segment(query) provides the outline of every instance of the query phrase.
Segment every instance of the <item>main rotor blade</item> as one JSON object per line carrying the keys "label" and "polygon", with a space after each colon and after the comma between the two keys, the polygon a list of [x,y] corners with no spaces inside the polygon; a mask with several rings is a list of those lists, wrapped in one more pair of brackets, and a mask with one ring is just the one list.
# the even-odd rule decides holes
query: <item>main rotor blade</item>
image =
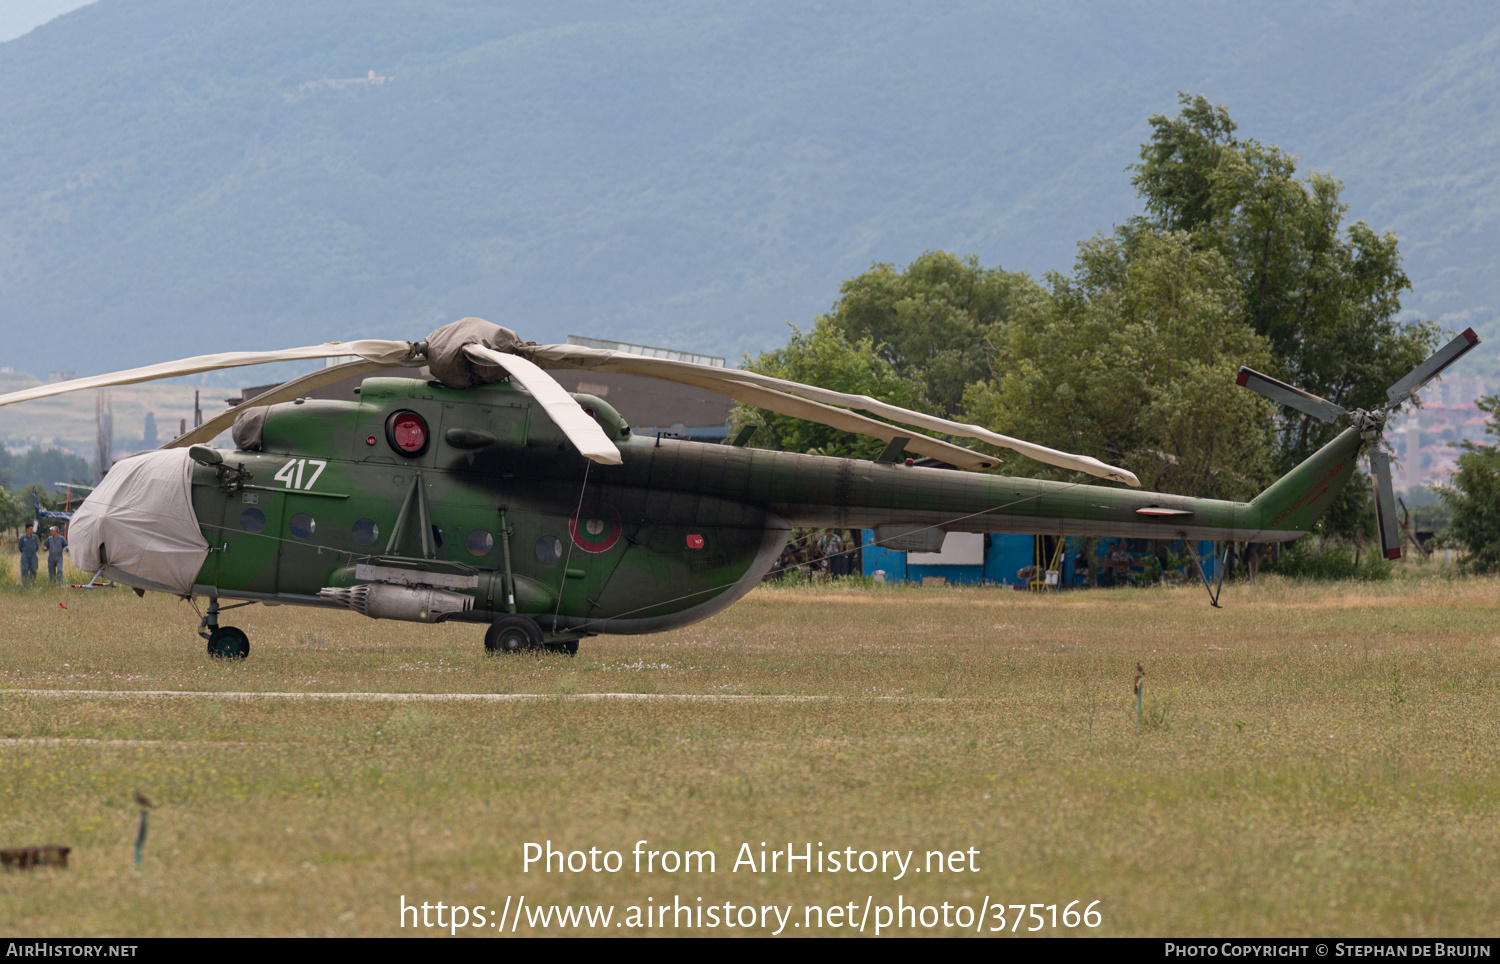
{"label": "main rotor blade", "polygon": [[1236,381],[1238,385],[1248,388],[1272,400],[1327,422],[1335,422],[1347,413],[1344,409],[1332,402],[1249,368],[1241,366]]}
{"label": "main rotor blade", "polygon": [[1383,555],[1387,559],[1394,560],[1403,556],[1388,456],[1376,446],[1371,448],[1369,455],[1372,478],[1374,484],[1377,521]]}
{"label": "main rotor blade", "polygon": [[374,339],[365,339],[346,342],[332,342],[314,346],[263,352],[231,352],[199,356],[107,374],[42,385],[0,396],[0,406],[80,390],[109,387],[251,365],[354,355],[386,365],[400,364],[416,359],[414,349],[410,342]]}
{"label": "main rotor blade", "polygon": [[897,437],[908,439],[904,449],[920,455],[931,457],[970,471],[979,471],[995,467],[999,463],[996,458],[950,443],[912,432],[900,426],[878,421],[841,408],[830,406],[759,385],[734,379],[699,379],[688,373],[680,373],[673,379],[676,383],[692,385],[722,394],[739,401],[785,415],[830,426],[837,429],[880,439],[888,442]]}
{"label": "main rotor blade", "polygon": [[1388,389],[1389,405],[1399,405],[1459,358],[1478,345],[1480,340],[1470,327]]}
{"label": "main rotor blade", "polygon": [[[1082,472],[1139,487],[1140,483],[1133,473],[1086,456],[1075,455],[995,433],[976,425],[960,423],[882,402],[868,396],[842,393],[743,370],[724,369],[667,359],[651,358],[608,350],[569,345],[529,346],[527,352],[552,366],[645,375],[685,384],[688,376],[699,380],[691,383],[735,398],[732,392],[712,386],[735,382],[752,384],[781,393],[841,408],[862,410],[903,424],[951,435],[978,439],[1054,466]],[[885,424],[866,419],[872,426]],[[893,435],[881,434],[874,436],[889,439]],[[872,434],[861,429],[849,429],[864,434]]]}
{"label": "main rotor blade", "polygon": [[206,421],[182,435],[164,444],[160,448],[177,448],[208,442],[233,426],[237,417],[247,410],[293,400],[313,390],[348,378],[386,369],[393,366],[383,362],[358,361],[327,367],[283,384],[267,392],[249,399]]}
{"label": "main rotor blade", "polygon": [[602,464],[619,465],[623,461],[618,449],[603,431],[593,417],[587,414],[572,396],[548,374],[529,360],[518,355],[504,353],[471,343],[463,349],[471,359],[485,361],[503,368],[514,381],[533,395],[552,419],[585,457]]}

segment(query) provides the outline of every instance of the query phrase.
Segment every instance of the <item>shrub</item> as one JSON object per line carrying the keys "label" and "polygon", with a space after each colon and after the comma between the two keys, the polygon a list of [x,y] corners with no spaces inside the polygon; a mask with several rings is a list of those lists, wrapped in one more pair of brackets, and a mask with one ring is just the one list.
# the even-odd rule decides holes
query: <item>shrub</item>
{"label": "shrub", "polygon": [[[1439,495],[1452,510],[1452,518],[1442,534],[1445,541],[1455,543],[1468,551],[1463,565],[1474,571],[1491,572],[1500,569],[1500,445],[1463,442],[1464,451],[1457,459],[1456,469],[1449,484],[1435,487]],[[1478,402],[1479,407],[1492,415],[1486,430],[1491,435],[1500,434],[1495,416],[1500,413],[1500,396],[1487,396]]]}
{"label": "shrub", "polygon": [[1293,579],[1312,581],[1337,581],[1344,580],[1379,581],[1391,578],[1392,567],[1382,559],[1378,546],[1353,544],[1339,540],[1321,540],[1304,538],[1286,547],[1275,562],[1268,560],[1261,565],[1260,571],[1277,574]]}

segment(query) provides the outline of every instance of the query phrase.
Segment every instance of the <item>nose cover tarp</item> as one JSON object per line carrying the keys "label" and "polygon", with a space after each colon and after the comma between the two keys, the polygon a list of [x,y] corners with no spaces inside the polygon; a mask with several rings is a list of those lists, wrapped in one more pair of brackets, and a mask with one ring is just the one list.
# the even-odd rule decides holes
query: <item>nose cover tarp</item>
{"label": "nose cover tarp", "polygon": [[103,545],[111,576],[141,588],[189,594],[210,548],[198,526],[191,499],[192,462],[187,449],[169,449],[150,452],[123,460],[114,465],[72,518],[68,540],[76,567],[92,572],[101,568],[100,549]]}

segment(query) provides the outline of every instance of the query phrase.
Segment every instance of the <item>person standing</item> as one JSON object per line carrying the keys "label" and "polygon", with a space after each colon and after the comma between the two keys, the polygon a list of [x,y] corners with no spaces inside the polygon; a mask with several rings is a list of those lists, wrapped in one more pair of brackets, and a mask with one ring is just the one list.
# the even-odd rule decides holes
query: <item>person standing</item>
{"label": "person standing", "polygon": [[24,534],[18,539],[17,546],[20,553],[21,563],[21,578],[23,584],[29,584],[34,580],[38,570],[38,551],[41,543],[34,531],[34,523],[26,522]]}
{"label": "person standing", "polygon": [[48,554],[48,569],[50,581],[55,584],[62,583],[64,574],[63,569],[63,552],[68,544],[65,538],[61,535],[57,526],[50,526],[49,531],[49,537],[42,543]]}

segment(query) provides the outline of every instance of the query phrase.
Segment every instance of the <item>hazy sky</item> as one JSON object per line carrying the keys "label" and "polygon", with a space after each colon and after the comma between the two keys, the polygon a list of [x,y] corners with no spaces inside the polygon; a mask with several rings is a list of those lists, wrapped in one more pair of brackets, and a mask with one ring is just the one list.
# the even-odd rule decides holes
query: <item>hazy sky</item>
{"label": "hazy sky", "polygon": [[0,42],[9,41],[62,14],[87,4],[90,0],[0,0]]}

